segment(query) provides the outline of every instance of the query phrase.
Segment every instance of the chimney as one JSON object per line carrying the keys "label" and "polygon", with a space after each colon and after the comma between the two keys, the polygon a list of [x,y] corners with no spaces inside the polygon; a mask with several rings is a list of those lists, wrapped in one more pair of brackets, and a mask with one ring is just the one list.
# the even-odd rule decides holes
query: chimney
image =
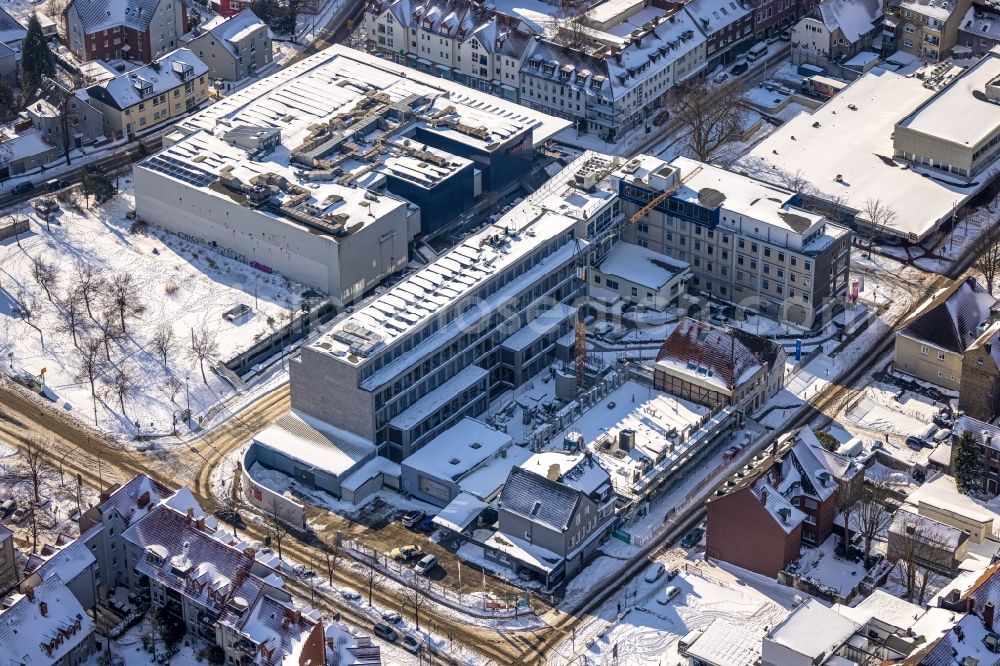
{"label": "chimney", "polygon": [[187,509],[186,518],[186,523],[187,525],[191,525],[193,521],[193,512],[194,512],[193,508],[189,508]]}
{"label": "chimney", "polygon": [[289,615],[286,614],[283,618],[282,623],[282,628],[287,629],[290,623],[290,619]]}
{"label": "chimney", "polygon": [[760,499],[761,503],[766,505],[767,500],[768,496],[768,493],[766,488],[761,488],[760,491]]}
{"label": "chimney", "polygon": [[994,625],[994,617],[995,609],[993,601],[989,601],[984,606],[982,612],[982,621],[987,631],[993,631]]}
{"label": "chimney", "polygon": [[243,550],[243,554],[247,557],[254,560],[256,552],[255,549],[251,547],[248,547]]}
{"label": "chimney", "polygon": [[[39,604],[39,611],[42,616],[47,616],[47,603],[42,600]],[[992,621],[992,607],[990,607],[990,616]],[[985,617],[984,620],[985,622]]]}
{"label": "chimney", "polygon": [[26,596],[29,601],[33,601],[35,597],[34,591],[34,587],[27,587],[24,591],[25,596]]}
{"label": "chimney", "polygon": [[205,531],[205,516],[199,516],[196,521],[196,526],[199,531]]}
{"label": "chimney", "polygon": [[137,505],[139,508],[143,508],[147,506],[150,502],[150,495],[149,491],[145,491],[137,500]]}
{"label": "chimney", "polygon": [[301,620],[301,610],[297,609],[292,612],[291,621],[297,625]]}
{"label": "chimney", "polygon": [[915,524],[913,523],[907,523],[905,527],[906,534],[911,535],[915,534]]}

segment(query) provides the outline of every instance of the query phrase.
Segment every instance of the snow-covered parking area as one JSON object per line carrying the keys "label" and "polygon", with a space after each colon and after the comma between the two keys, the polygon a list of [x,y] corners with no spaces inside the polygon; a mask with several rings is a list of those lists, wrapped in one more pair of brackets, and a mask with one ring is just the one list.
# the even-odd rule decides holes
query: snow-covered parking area
{"label": "snow-covered parking area", "polygon": [[[136,225],[126,217],[133,204],[128,191],[89,211],[64,203],[48,225],[28,207],[14,213],[21,219],[30,214],[30,231],[0,242],[0,355],[5,371],[18,377],[43,377],[51,399],[64,411],[122,438],[134,438],[137,428],[144,435],[171,434],[174,420],[189,403],[194,420],[235,393],[235,389],[211,370],[213,364],[244,350],[288,321],[299,301],[299,287],[276,275],[266,274],[156,228]],[[223,315],[238,305],[247,308],[240,318],[225,319]]]}

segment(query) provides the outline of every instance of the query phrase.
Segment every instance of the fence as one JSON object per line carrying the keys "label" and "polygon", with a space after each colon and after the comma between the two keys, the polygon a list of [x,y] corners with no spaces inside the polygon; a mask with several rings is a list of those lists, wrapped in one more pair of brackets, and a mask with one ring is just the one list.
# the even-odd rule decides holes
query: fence
{"label": "fence", "polygon": [[257,461],[252,442],[247,451],[241,464],[242,480],[242,486],[245,490],[244,494],[247,501],[265,512],[265,516],[273,515],[280,520],[300,529],[304,529],[306,525],[305,507],[301,504],[256,482],[246,470]]}
{"label": "fence", "polygon": [[313,328],[332,319],[336,313],[336,308],[327,301],[323,301],[308,312],[297,315],[286,324],[258,342],[251,348],[223,362],[223,366],[241,378],[252,372],[256,366],[280,353],[287,347],[307,337]]}

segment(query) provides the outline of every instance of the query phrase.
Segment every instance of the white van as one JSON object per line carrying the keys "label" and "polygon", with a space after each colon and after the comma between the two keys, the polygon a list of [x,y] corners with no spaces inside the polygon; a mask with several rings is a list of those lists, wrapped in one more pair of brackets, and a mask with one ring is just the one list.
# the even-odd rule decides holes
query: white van
{"label": "white van", "polygon": [[762,40],[751,47],[746,54],[747,60],[752,63],[766,56],[768,52],[768,44]]}
{"label": "white van", "polygon": [[433,555],[426,555],[415,565],[415,572],[419,575],[426,575],[437,566],[437,558]]}

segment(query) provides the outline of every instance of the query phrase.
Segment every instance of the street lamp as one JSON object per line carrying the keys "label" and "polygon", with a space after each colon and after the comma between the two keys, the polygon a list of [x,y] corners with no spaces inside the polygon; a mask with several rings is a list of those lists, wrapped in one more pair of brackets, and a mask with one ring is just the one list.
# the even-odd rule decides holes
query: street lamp
{"label": "street lamp", "polygon": [[189,376],[185,376],[185,385],[186,399],[187,419],[190,420],[191,415],[190,406],[189,381]]}

